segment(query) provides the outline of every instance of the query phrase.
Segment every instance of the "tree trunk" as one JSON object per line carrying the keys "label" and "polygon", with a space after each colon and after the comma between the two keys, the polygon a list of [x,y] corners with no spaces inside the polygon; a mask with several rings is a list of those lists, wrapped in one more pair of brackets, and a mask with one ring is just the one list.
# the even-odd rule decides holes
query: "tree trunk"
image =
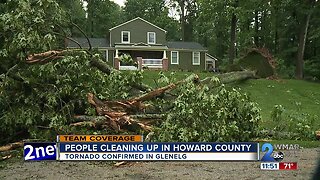
{"label": "tree trunk", "polygon": [[24,142],[22,141],[18,142],[17,142],[9,144],[4,146],[0,146],[0,152],[9,151],[15,149],[16,149],[23,146]]}
{"label": "tree trunk", "polygon": [[255,10],[255,19],[254,17],[255,25],[255,32],[254,39],[254,43],[256,47],[259,47],[259,34],[258,36],[259,30],[259,19],[258,12],[259,14],[258,10]]}
{"label": "tree trunk", "polygon": [[179,5],[181,9],[181,14],[180,16],[181,20],[180,24],[181,22],[181,34],[182,34],[181,38],[183,38],[180,40],[185,41],[185,24],[186,26],[185,19],[185,2],[184,0],[180,0],[179,3]]}
{"label": "tree trunk", "polygon": [[213,83],[212,82],[212,78],[216,78],[215,77],[219,79],[220,83],[226,84],[231,83],[242,81],[249,79],[255,78],[255,76],[256,76],[254,71],[237,71],[235,72],[231,72],[217,75],[213,77],[208,77],[200,81],[200,83],[204,84],[208,84],[209,87],[213,87],[217,85]]}
{"label": "tree trunk", "polygon": [[274,10],[275,17],[274,26],[274,32],[275,30],[274,39],[274,54],[277,54],[278,52],[279,40],[278,25],[279,24],[278,21],[279,9],[278,11],[277,5]]}
{"label": "tree trunk", "polygon": [[277,26],[275,29],[275,33],[274,42],[275,42],[274,47],[274,54],[277,54],[278,52],[278,43],[279,45],[278,40],[278,35],[279,37],[278,32]]}
{"label": "tree trunk", "polygon": [[308,15],[304,15],[303,21],[304,20],[299,33],[299,40],[297,56],[296,63],[296,71],[295,75],[296,79],[301,79],[303,78],[303,74],[304,58],[305,45],[307,37],[307,33],[310,19],[311,15],[311,13],[306,14]]}
{"label": "tree trunk", "polygon": [[[234,11],[232,14],[231,24],[230,37],[230,41],[229,58],[229,64],[232,65],[236,55],[236,29],[237,21],[237,17]],[[235,0],[235,4],[234,7],[236,8],[238,5],[238,0]]]}

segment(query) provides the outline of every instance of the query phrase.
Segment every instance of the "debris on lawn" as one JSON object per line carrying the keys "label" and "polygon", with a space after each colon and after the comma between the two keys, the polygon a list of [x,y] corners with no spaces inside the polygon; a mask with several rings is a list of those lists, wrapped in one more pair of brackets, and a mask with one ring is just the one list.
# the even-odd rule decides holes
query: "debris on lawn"
{"label": "debris on lawn", "polygon": [[2,146],[0,146],[0,152],[3,152],[12,150],[22,147],[24,143],[23,141],[19,141],[19,142],[12,143]]}
{"label": "debris on lawn", "polygon": [[317,131],[315,132],[317,140],[320,140],[320,131]]}

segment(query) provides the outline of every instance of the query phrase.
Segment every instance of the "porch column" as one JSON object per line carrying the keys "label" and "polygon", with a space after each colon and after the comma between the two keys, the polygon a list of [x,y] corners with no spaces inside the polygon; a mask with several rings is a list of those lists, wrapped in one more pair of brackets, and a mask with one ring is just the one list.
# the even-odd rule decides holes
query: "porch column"
{"label": "porch column", "polygon": [[138,66],[138,70],[141,70],[142,68],[142,57],[137,57]]}
{"label": "porch column", "polygon": [[163,53],[163,59],[166,59],[167,58],[166,54],[166,50],[164,50]]}
{"label": "porch column", "polygon": [[162,70],[166,71],[170,68],[168,68],[169,64],[168,63],[168,59],[166,55],[166,51],[165,49],[163,53],[162,64]]}
{"label": "porch column", "polygon": [[118,58],[118,49],[116,49],[115,56],[115,58]]}
{"label": "porch column", "polygon": [[116,49],[114,60],[114,68],[118,70],[120,69],[120,61],[118,55],[118,49]]}

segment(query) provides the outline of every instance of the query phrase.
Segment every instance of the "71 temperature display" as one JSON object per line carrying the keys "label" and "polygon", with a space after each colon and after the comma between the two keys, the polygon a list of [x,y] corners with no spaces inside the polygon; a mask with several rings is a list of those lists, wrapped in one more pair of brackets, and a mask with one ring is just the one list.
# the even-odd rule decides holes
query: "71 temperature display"
{"label": "71 temperature display", "polygon": [[261,163],[260,168],[260,169],[265,170],[297,170],[297,162],[270,162],[268,163]]}

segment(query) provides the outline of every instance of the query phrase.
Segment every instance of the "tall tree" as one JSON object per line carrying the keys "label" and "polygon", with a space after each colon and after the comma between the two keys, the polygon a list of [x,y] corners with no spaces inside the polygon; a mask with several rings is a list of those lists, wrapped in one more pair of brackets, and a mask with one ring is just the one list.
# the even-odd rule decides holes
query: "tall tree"
{"label": "tall tree", "polygon": [[[83,1],[81,0],[67,0],[69,1],[61,0],[57,0],[62,10],[64,10],[66,17],[68,22],[72,22],[78,25],[81,29],[86,30],[86,15],[83,5]],[[67,26],[69,32],[71,37],[78,37],[82,36],[81,32],[75,28],[76,27],[71,24],[73,23],[68,23]]]}
{"label": "tall tree", "polygon": [[273,53],[276,54],[279,52],[279,32],[280,22],[281,6],[280,8],[281,2],[278,0],[272,0],[271,3],[272,22],[272,29],[274,33],[273,35],[274,43],[273,49]]}
{"label": "tall tree", "polygon": [[227,5],[224,1],[210,0],[197,0],[198,6],[198,13],[194,29],[195,34],[197,41],[209,48],[209,52],[215,56],[220,59],[224,59],[226,54],[228,53],[229,39],[228,40],[229,34],[229,23],[225,23],[229,21],[229,14],[226,10]]}
{"label": "tall tree", "polygon": [[308,28],[310,20],[311,15],[315,4],[316,0],[304,0],[302,7],[303,7],[300,11],[301,15],[299,25],[300,23],[299,37],[298,35],[299,40],[297,56],[296,63],[296,71],[295,75],[297,79],[302,79],[303,77],[304,56],[305,47],[307,36]]}
{"label": "tall tree", "polygon": [[170,3],[172,8],[178,12],[179,13],[179,17],[181,33],[181,40],[184,41],[192,41],[193,39],[194,23],[195,25],[197,10],[197,4],[196,0],[171,0]]}
{"label": "tall tree", "polygon": [[140,17],[162,28],[166,29],[168,33],[167,35],[167,39],[170,40],[178,40],[179,38],[179,26],[177,21],[171,17],[168,16],[169,12],[169,10],[164,0],[127,0],[123,9],[125,20],[129,20],[138,17]]}
{"label": "tall tree", "polygon": [[130,20],[136,18],[136,17],[140,17],[149,21],[150,20],[155,19],[160,16],[167,16],[168,12],[168,8],[165,5],[165,1],[161,0],[127,0],[123,9],[126,20]]}
{"label": "tall tree", "polygon": [[88,34],[92,37],[108,37],[107,34],[108,34],[108,30],[114,26],[118,25],[122,20],[122,16],[121,9],[119,5],[109,0],[87,0],[88,5],[87,6],[87,26],[89,27],[88,31],[89,33]]}
{"label": "tall tree", "polygon": [[234,0],[232,7],[233,7],[233,11],[231,17],[230,37],[229,57],[229,64],[233,64],[234,60],[236,56],[236,40],[237,22],[237,16],[235,11],[239,4],[239,2],[238,0]]}

